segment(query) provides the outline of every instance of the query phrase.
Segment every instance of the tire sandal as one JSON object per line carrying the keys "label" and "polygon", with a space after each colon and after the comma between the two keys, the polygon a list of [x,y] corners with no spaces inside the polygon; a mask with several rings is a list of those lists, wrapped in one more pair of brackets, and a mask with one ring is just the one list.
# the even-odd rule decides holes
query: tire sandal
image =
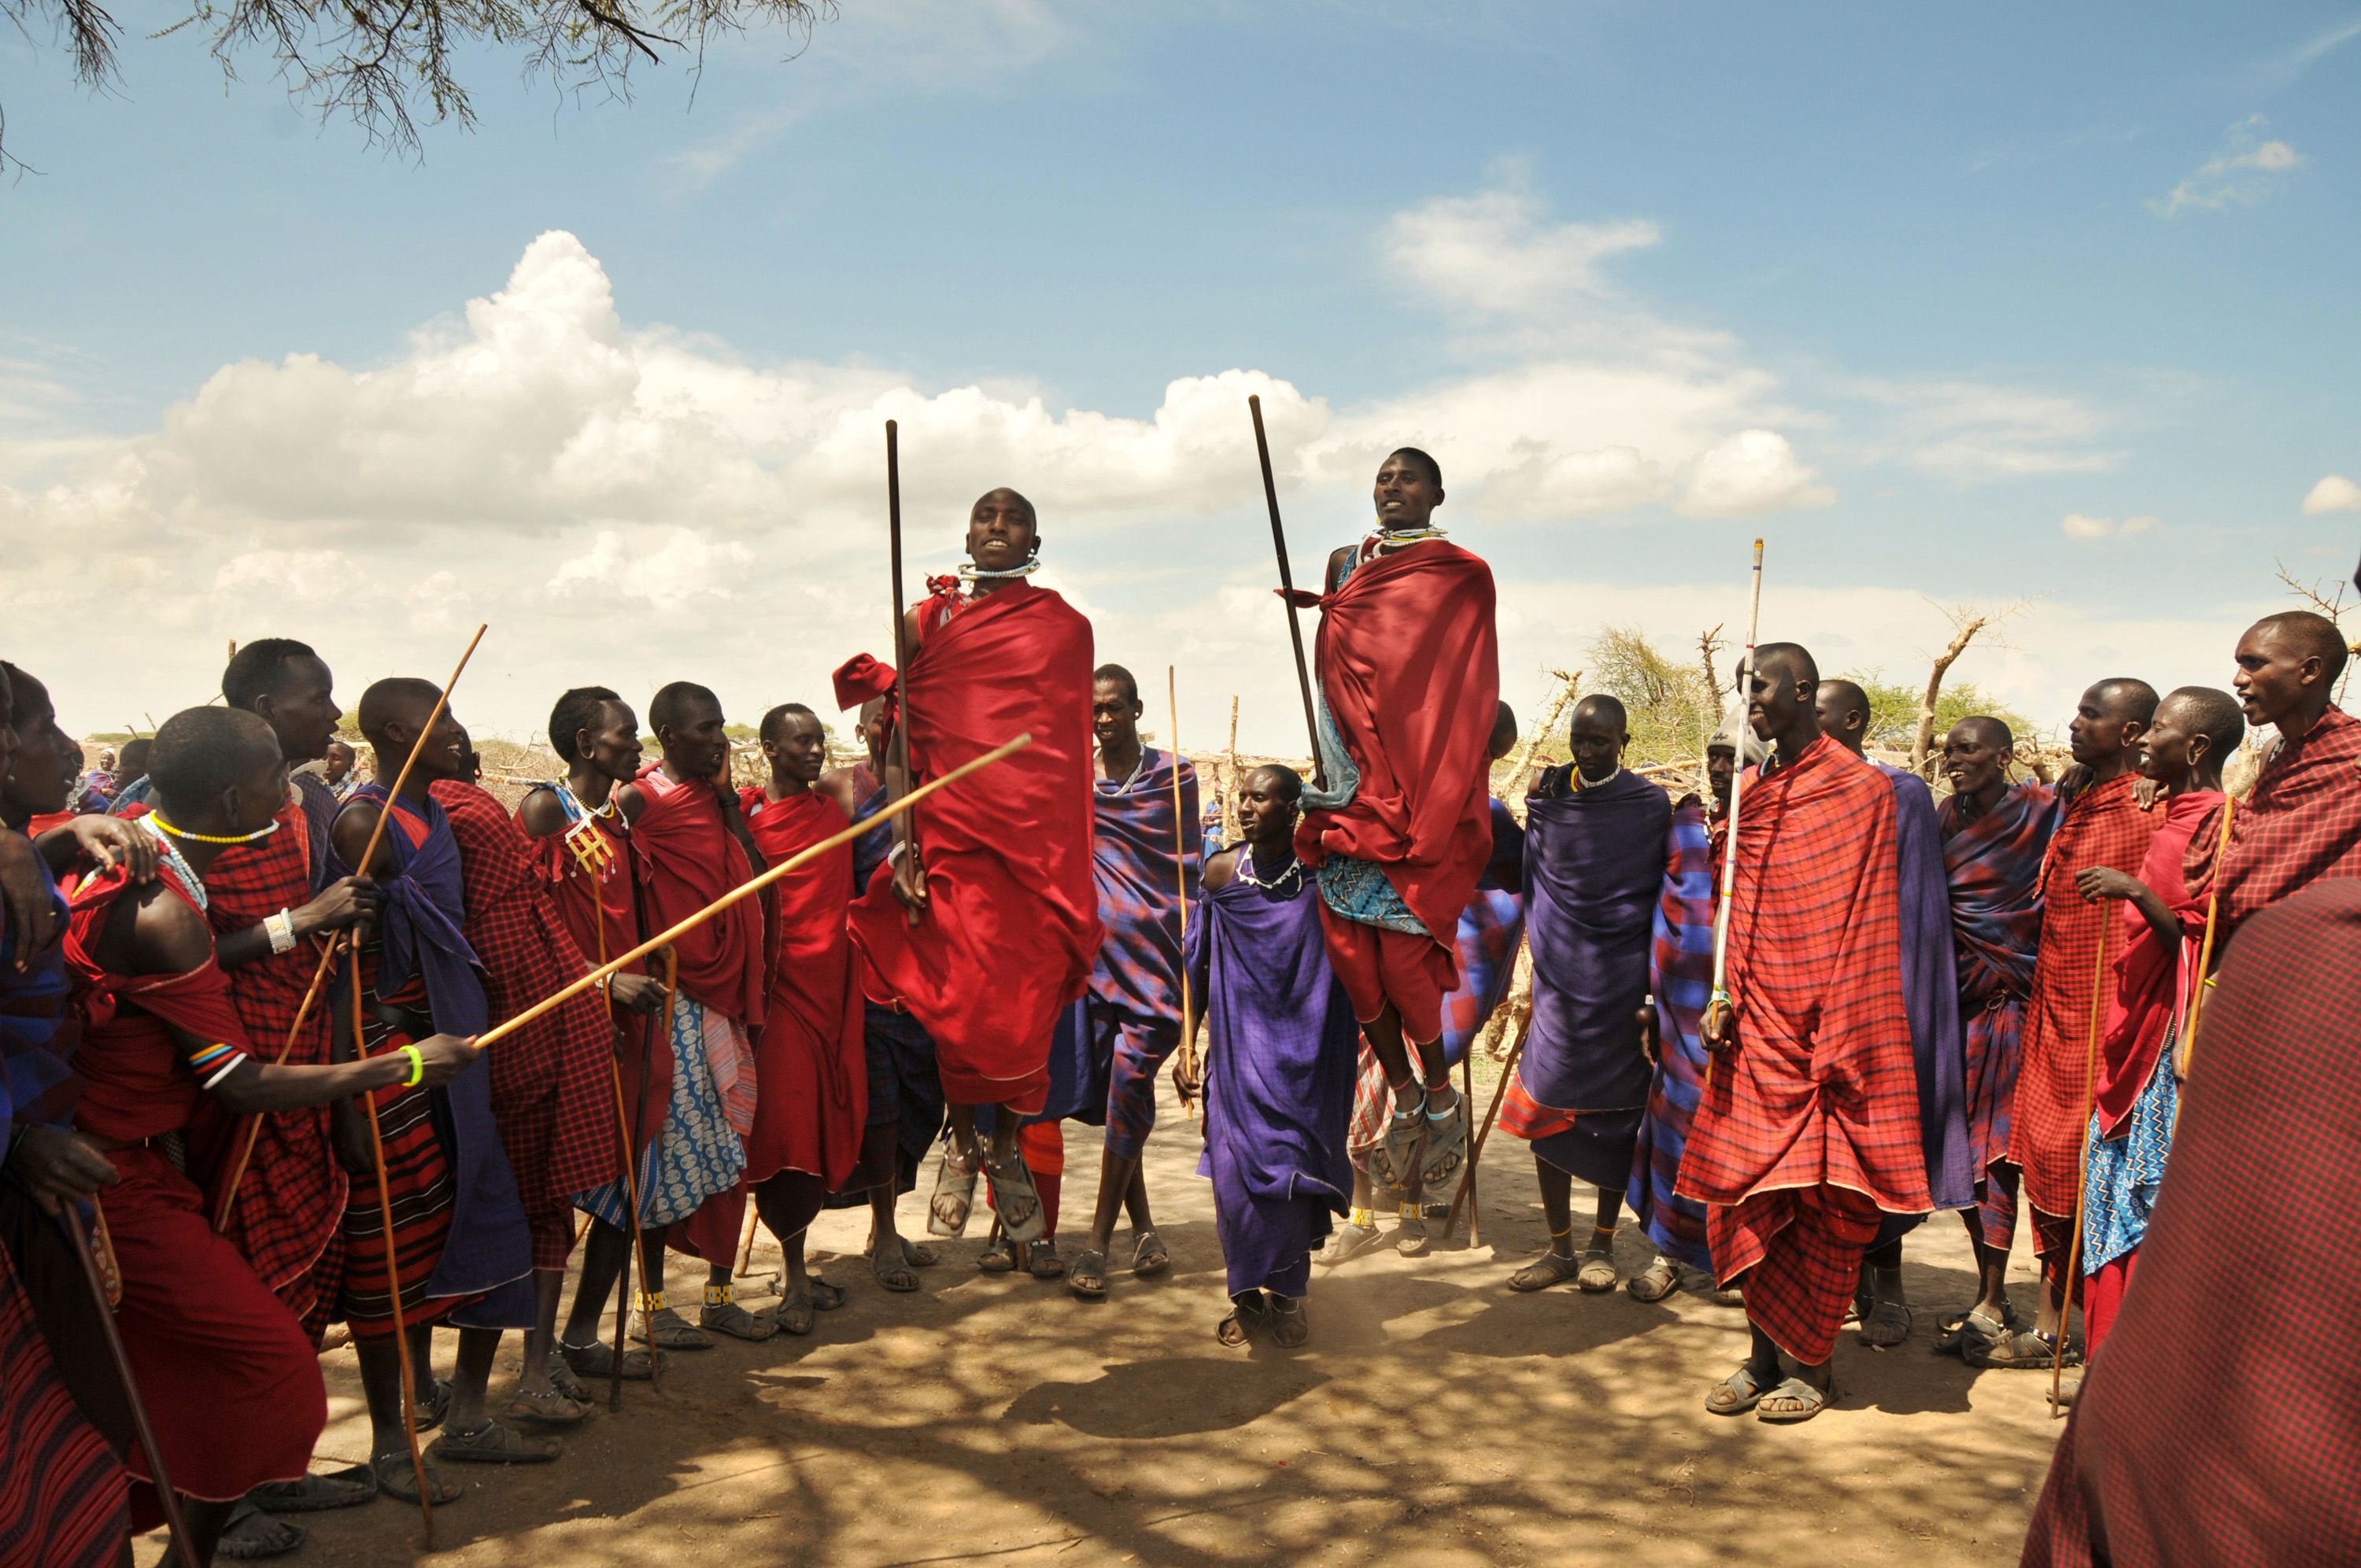
{"label": "tire sandal", "polygon": [[980,1149],[976,1165],[968,1165],[960,1154],[957,1140],[946,1138],[939,1163],[935,1185],[928,1202],[928,1229],[929,1234],[953,1238],[962,1235],[972,1216],[976,1183],[983,1164]]}
{"label": "tire sandal", "polygon": [[732,1285],[707,1285],[704,1289],[704,1304],[700,1312],[699,1328],[752,1343],[763,1343],[775,1336],[780,1328],[776,1317],[751,1312],[736,1302]]}
{"label": "tire sandal", "polygon": [[1723,1416],[1738,1416],[1752,1411],[1768,1392],[1756,1380],[1752,1365],[1744,1365],[1708,1392],[1704,1406],[1709,1413]]}
{"label": "tire sandal", "polygon": [[818,1305],[811,1292],[796,1293],[791,1291],[765,1313],[765,1317],[774,1332],[799,1337],[810,1335],[815,1330]]}
{"label": "tire sandal", "polygon": [[277,1517],[244,1498],[233,1509],[215,1544],[215,1560],[255,1561],[284,1555],[300,1550],[309,1540],[309,1531],[300,1525]]}
{"label": "tire sandal", "polygon": [[[406,1450],[373,1456],[368,1464],[381,1496],[415,1506],[420,1499],[417,1473]],[[444,1479],[431,1462],[424,1466],[427,1482],[434,1489],[433,1503],[442,1508],[463,1498],[466,1488]]]}
{"label": "tire sandal", "polygon": [[1422,1091],[1410,1110],[1401,1110],[1401,1091],[1395,1090],[1397,1109],[1389,1118],[1377,1142],[1366,1152],[1373,1185],[1386,1190],[1399,1190],[1406,1185],[1426,1133]]}
{"label": "tire sandal", "polygon": [[992,1235],[977,1258],[977,1266],[980,1271],[990,1274],[1005,1274],[1016,1272],[1017,1265],[1014,1245],[995,1224]]}
{"label": "tire sandal", "polygon": [[1261,1291],[1257,1290],[1232,1300],[1232,1311],[1216,1326],[1215,1338],[1224,1346],[1234,1349],[1244,1349],[1248,1347],[1255,1332],[1265,1326],[1269,1315]]}
{"label": "tire sandal", "polygon": [[568,1427],[577,1425],[590,1418],[591,1407],[588,1401],[577,1401],[554,1387],[543,1391],[516,1390],[502,1413],[502,1420],[533,1422],[546,1427]]}
{"label": "tire sandal", "polygon": [[468,1433],[447,1429],[432,1446],[428,1453],[434,1459],[502,1464],[544,1464],[555,1461],[562,1452],[556,1443],[526,1437],[495,1420],[489,1420]]}
{"label": "tire sandal", "polygon": [[1626,1292],[1634,1299],[1647,1303],[1660,1302],[1679,1288],[1678,1266],[1660,1254],[1642,1273],[1625,1282]]}
{"label": "tire sandal", "polygon": [[250,1489],[244,1501],[267,1513],[277,1515],[325,1511],[366,1505],[377,1497],[377,1485],[367,1465],[352,1465],[324,1473],[311,1473],[299,1481],[263,1483]]}
{"label": "tire sandal", "polygon": [[1612,1258],[1610,1232],[1608,1241],[1602,1244],[1595,1234],[1592,1245],[1582,1254],[1576,1279],[1578,1289],[1585,1293],[1602,1294],[1613,1291],[1620,1281]]}
{"label": "tire sandal", "polygon": [[1424,1189],[1438,1189],[1458,1175],[1464,1161],[1467,1140],[1467,1114],[1465,1096],[1455,1095],[1451,1107],[1440,1114],[1431,1111],[1425,1112],[1425,1146],[1421,1156],[1422,1184]]}
{"label": "tire sandal", "polygon": [[1139,1234],[1137,1239],[1131,1270],[1134,1277],[1146,1278],[1159,1276],[1169,1269],[1171,1262],[1170,1253],[1157,1231],[1152,1228]]}
{"label": "tire sandal", "polygon": [[1334,1230],[1326,1246],[1314,1255],[1314,1261],[1324,1266],[1334,1266],[1377,1248],[1382,1243],[1382,1234],[1375,1225],[1362,1226],[1349,1221]]}
{"label": "tire sandal", "polygon": [[1907,1305],[1892,1300],[1879,1299],[1861,1321],[1858,1338],[1861,1343],[1880,1350],[1897,1347],[1907,1341],[1913,1327],[1913,1316]]}
{"label": "tire sandal", "polygon": [[1963,1356],[1971,1366],[1985,1369],[2048,1370],[2055,1364],[2076,1367],[2083,1364],[2081,1336],[2069,1335],[2064,1342],[2062,1362],[2059,1361],[2057,1337],[2018,1328],[1982,1343],[1967,1345]]}
{"label": "tire sandal", "polygon": [[568,1398],[588,1406],[595,1402],[587,1386],[576,1375],[559,1349],[554,1345],[545,1361],[545,1370],[552,1387]]}
{"label": "tire sandal", "polygon": [[1426,1256],[1431,1247],[1431,1239],[1424,1216],[1415,1206],[1404,1205],[1396,1234],[1396,1251],[1401,1257],[1413,1258]]}
{"label": "tire sandal", "polygon": [[418,1431],[432,1431],[441,1426],[448,1412],[452,1398],[452,1387],[448,1379],[433,1379],[425,1398],[415,1402],[413,1425]]}
{"label": "tire sandal", "polygon": [[700,1352],[711,1349],[715,1343],[710,1335],[692,1326],[667,1304],[663,1292],[641,1294],[638,1309],[631,1314],[631,1337],[663,1352]]}
{"label": "tire sandal", "polygon": [[1512,1291],[1529,1293],[1542,1291],[1576,1277],[1579,1267],[1579,1260],[1570,1255],[1558,1253],[1554,1245],[1540,1256],[1519,1269],[1506,1281]]}
{"label": "tire sandal", "polygon": [[[1816,1418],[1831,1404],[1835,1397],[1834,1387],[1820,1389],[1798,1376],[1789,1376],[1775,1387],[1760,1396],[1755,1414],[1757,1420],[1768,1424],[1799,1424]],[[1793,1408],[1773,1409],[1770,1401],[1788,1401]]]}
{"label": "tire sandal", "polygon": [[1969,1346],[1995,1341],[2020,1325],[2014,1305],[2004,1300],[2002,1314],[1998,1321],[1972,1307],[1946,1318],[1939,1325],[1935,1348],[1938,1353],[1964,1355]]}
{"label": "tire sandal", "polygon": [[1052,1280],[1063,1277],[1067,1271],[1067,1264],[1058,1255],[1053,1238],[1046,1238],[1029,1245],[1027,1250],[1026,1271],[1035,1279]]}
{"label": "tire sandal", "polygon": [[983,1171],[994,1209],[1006,1235],[1014,1242],[1030,1244],[1042,1240],[1047,1233],[1046,1212],[1031,1172],[1013,1145],[1005,1162],[995,1163],[986,1160]]}
{"label": "tire sandal", "polygon": [[[613,1376],[614,1352],[604,1341],[595,1341],[586,1345],[573,1345],[561,1341],[558,1347],[558,1354],[567,1367],[579,1377],[606,1380]],[[648,1382],[653,1379],[653,1361],[650,1352],[631,1348],[622,1357],[621,1379],[628,1382]]]}
{"label": "tire sandal", "polygon": [[1067,1267],[1065,1277],[1069,1291],[1078,1299],[1085,1300],[1104,1300],[1108,1294],[1104,1255],[1096,1249],[1085,1248],[1077,1254]]}
{"label": "tire sandal", "polygon": [[906,1247],[897,1240],[887,1248],[871,1248],[869,1254],[873,1277],[882,1288],[894,1293],[911,1293],[919,1290],[921,1284]]}
{"label": "tire sandal", "polygon": [[1283,1350],[1301,1349],[1309,1339],[1308,1317],[1304,1300],[1270,1292],[1266,1296],[1268,1303],[1267,1319],[1274,1343]]}

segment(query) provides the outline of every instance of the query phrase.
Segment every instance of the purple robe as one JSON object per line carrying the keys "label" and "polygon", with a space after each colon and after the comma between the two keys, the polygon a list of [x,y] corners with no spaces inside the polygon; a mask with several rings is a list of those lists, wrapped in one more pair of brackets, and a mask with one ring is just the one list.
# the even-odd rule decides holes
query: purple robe
{"label": "purple robe", "polygon": [[1213,1180],[1217,1225],[1232,1296],[1264,1288],[1298,1299],[1307,1292],[1311,1255],[1349,1207],[1352,1171],[1345,1149],[1359,1035],[1349,999],[1329,965],[1314,879],[1296,862],[1269,887],[1256,880],[1247,850],[1232,882],[1201,898],[1190,927],[1186,959],[1191,985],[1206,1001],[1205,1147],[1198,1170]]}
{"label": "purple robe", "polygon": [[[1526,1102],[1573,1116],[1572,1126],[1532,1140],[1536,1155],[1595,1187],[1621,1190],[1628,1181],[1653,1074],[1639,1042],[1637,1016],[1649,992],[1650,943],[1664,876],[1672,804],[1663,788],[1626,770],[1608,781],[1561,795],[1534,794],[1528,798],[1524,853],[1528,944],[1533,962],[1533,1014],[1517,1076]],[[1572,776],[1570,763],[1543,778]]]}
{"label": "purple robe", "polygon": [[[426,1297],[481,1296],[452,1316],[452,1322],[466,1327],[524,1328],[533,1321],[530,1238],[516,1183],[493,1119],[489,1060],[480,1058],[434,1094],[455,1189],[450,1231],[423,1294]],[[465,905],[459,850],[443,807],[430,798],[421,803],[399,802],[381,842],[391,855],[395,873],[376,880],[382,897],[378,994],[392,997],[415,972],[424,979],[430,1014],[438,1032],[473,1036],[489,1025],[478,959],[460,930]],[[352,797],[388,809],[384,786],[371,783]],[[331,854],[331,878],[353,874],[339,855]],[[423,825],[423,837],[412,842],[416,825]]]}
{"label": "purple robe", "polygon": [[1109,1100],[1114,1028],[1125,1026],[1146,1032],[1149,1054],[1159,1059],[1178,1045],[1180,1028],[1180,877],[1192,898],[1198,890],[1202,839],[1196,776],[1187,759],[1180,759],[1182,839],[1176,827],[1172,754],[1144,746],[1141,764],[1130,780],[1095,780],[1093,855],[1093,880],[1104,937],[1082,996],[1059,1014],[1049,1063],[1050,1087],[1043,1110],[1027,1122],[1050,1122],[1070,1118],[1093,1125],[1104,1125]]}
{"label": "purple robe", "polygon": [[[1892,785],[1897,808],[1898,886],[1904,999],[1911,1032],[1919,1102],[1922,1149],[1930,1193],[1936,1211],[1969,1209],[1976,1204],[1976,1180],[1965,1121],[1965,1087],[1949,883],[1931,793],[1923,780],[1905,769],[1876,762]],[[1913,1217],[1887,1215],[1882,1223],[1878,1242],[1888,1242],[1905,1234],[1917,1223]]]}

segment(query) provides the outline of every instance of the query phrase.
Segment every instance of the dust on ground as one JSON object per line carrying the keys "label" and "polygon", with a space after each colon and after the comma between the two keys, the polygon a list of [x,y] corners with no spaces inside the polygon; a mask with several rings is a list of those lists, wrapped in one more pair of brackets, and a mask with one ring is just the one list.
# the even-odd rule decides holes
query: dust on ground
{"label": "dust on ground", "polygon": [[[437,1563],[807,1564],[1091,1563],[1704,1563],[1741,1554],[1755,1563],[2013,1563],[2056,1436],[2043,1374],[1973,1371],[1932,1351],[1932,1319],[1974,1294],[1964,1229],[1948,1215],[1911,1235],[1905,1280],[1917,1321],[1906,1345],[1880,1354],[1846,1335],[1836,1358],[1841,1406],[1800,1429],[1707,1415],[1701,1399],[1745,1354],[1742,1316],[1688,1288],[1658,1305],[1564,1288],[1521,1297],[1503,1279],[1546,1239],[1524,1145],[1495,1135],[1481,1164],[1482,1245],[1457,1237],[1414,1262],[1383,1249],[1334,1270],[1315,1268],[1307,1349],[1226,1351],[1212,1336],[1225,1302],[1208,1182],[1193,1174],[1198,1135],[1170,1099],[1169,1082],[1147,1172],[1172,1273],[1134,1281],[1128,1233],[1118,1231],[1107,1302],[1081,1303],[1057,1284],[976,1271],[983,1225],[948,1244],[917,1296],[887,1295],[862,1259],[866,1211],[831,1211],[813,1227],[813,1255],[851,1299],[810,1336],[670,1357],[661,1391],[627,1384],[622,1414],[599,1409],[548,1466],[445,1466],[468,1494],[436,1512]],[[306,1517],[313,1541],[291,1564],[392,1564],[420,1557],[418,1510],[382,1499],[360,1509]],[[368,1435],[351,1351],[326,1356],[332,1413],[323,1463],[361,1461]],[[1099,1134],[1071,1124],[1063,1228],[1074,1234],[1095,1192]],[[703,1266],[675,1259],[667,1284],[676,1304],[698,1301]],[[1627,1218],[1616,1255],[1627,1277],[1652,1255]],[[2021,1244],[2011,1288],[2028,1314],[2037,1287]],[[518,1352],[511,1336],[493,1392],[512,1385]],[[906,1232],[924,1225],[921,1195],[900,1208]],[[455,1335],[437,1334],[437,1370],[447,1376]],[[753,1272],[778,1266],[765,1235]]]}

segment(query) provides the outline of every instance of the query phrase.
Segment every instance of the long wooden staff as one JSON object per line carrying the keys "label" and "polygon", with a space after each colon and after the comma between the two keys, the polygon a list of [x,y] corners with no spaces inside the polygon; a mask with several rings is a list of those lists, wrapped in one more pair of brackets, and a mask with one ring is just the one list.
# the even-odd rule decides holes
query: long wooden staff
{"label": "long wooden staff", "polygon": [[2109,962],[2108,943],[2116,916],[2111,908],[2102,923],[2086,1046],[2086,1077],[2081,1106],[2080,1168],[2070,1244],[2063,1277],[2064,1296],[2060,1303],[2054,1350],[2050,1399],[2054,1418],[2061,1413],[2059,1404],[2069,1317],[2074,1303],[2090,1165],[2090,1131],[2094,1111],[2100,1036],[2108,994]]}
{"label": "long wooden staff", "polygon": [[[1714,933],[1712,985],[1708,1011],[1709,1015],[1716,1007],[1728,1011],[1731,1005],[1727,991],[1727,960],[1739,849],[1740,809],[1743,785],[1743,732],[1742,729],[1731,784],[1730,818],[1721,878],[1721,890]],[[1744,652],[1739,667],[1738,689],[1741,706],[1750,701],[1759,622],[1763,543],[1760,536],[1754,541],[1749,621]],[[1708,1050],[1705,1079],[1709,1088],[1715,1052]],[[1741,706],[1741,724],[1746,722],[1744,707]]]}
{"label": "long wooden staff", "polygon": [[[628,1340],[628,1310],[635,1258],[642,1245],[638,1180],[637,1124],[627,1110],[619,1057],[610,1057],[609,1063],[621,1157],[621,1189],[629,1206],[628,1244],[618,1282],[618,1321],[609,1376],[609,1409],[620,1413],[622,1401],[622,1365]],[[605,907],[594,872],[592,889],[598,955],[602,967],[606,957]],[[649,1065],[647,1019],[633,1019],[642,1046],[639,1080],[642,1102]],[[610,985],[602,985],[601,992],[611,1030],[620,1031],[614,1014]],[[655,1350],[651,1344],[651,1387],[656,1386]],[[622,875],[631,879],[627,850]],[[631,884],[636,914],[637,888],[634,880]]]}
{"label": "long wooden staff", "polygon": [[[906,678],[909,658],[904,595],[903,546],[898,467],[898,435],[896,421],[885,422],[885,437],[888,497],[889,555],[892,630],[895,652],[895,718],[891,745],[895,769],[888,771],[887,795],[890,804],[894,799],[894,778],[897,773],[903,791],[909,790],[911,777],[907,735],[909,717]],[[917,828],[914,816],[896,819],[895,837],[906,855]]]}
{"label": "long wooden staff", "polygon": [[2221,828],[2211,877],[2205,922],[2197,972],[2191,993],[2187,1019],[2174,1068],[2176,1077],[2185,1081],[2191,1070],[2202,1003],[2211,978],[2224,867],[2231,840],[2236,797],[2225,793]]}
{"label": "long wooden staff", "polygon": [[[196,1557],[174,1488],[115,1318],[115,1311],[94,1255],[90,1233],[75,1201],[60,1204],[60,1214],[93,1299],[93,1305],[125,1392],[137,1439],[148,1460],[151,1478],[166,1519],[176,1562],[183,1565],[194,1564]],[[91,1199],[95,1211],[98,1200]]]}
{"label": "long wooden staff", "polygon": [[[1446,1220],[1445,1235],[1455,1227],[1461,1201],[1472,1198],[1474,1184],[1474,1171],[1500,1107],[1508,1083],[1511,1080],[1532,1026],[1532,1014],[1529,1009],[1520,1021],[1518,1034],[1504,1062],[1501,1073],[1482,1124],[1471,1147],[1459,1191],[1455,1194]],[[1471,1245],[1475,1245],[1471,1216]]]}
{"label": "long wooden staff", "polygon": [[[1173,761],[1173,799],[1175,810],[1176,866],[1180,915],[1180,927],[1183,959],[1180,970],[1183,1025],[1180,1065],[1185,1080],[1195,1080],[1194,1020],[1193,1003],[1185,956],[1188,927],[1188,905],[1185,845],[1187,822],[1180,777],[1181,754],[1178,736],[1177,700],[1177,675],[1173,666],[1168,665],[1168,697],[1171,726],[1170,740]],[[1186,1103],[1191,1121],[1195,1121],[1199,1113],[1196,1099],[1191,1097]]]}
{"label": "long wooden staff", "polygon": [[[635,1172],[633,1189],[636,1194],[636,1164],[646,1135],[647,1096],[656,1040],[653,1031],[642,1031],[642,1062],[629,1130]],[[664,993],[662,1016],[663,1046],[669,1053],[678,990],[676,951],[668,946],[660,954],[664,971]],[[662,1350],[656,1345],[652,1318],[648,1333],[651,1390],[661,1390]],[[621,1357],[628,1343],[628,1314],[619,1298],[616,1369],[619,1376]],[[632,1244],[635,1250],[644,1248],[637,1199],[633,1197]],[[650,1293],[642,1250],[641,1265],[642,1294]],[[655,1290],[663,1289],[663,1279],[653,1281]],[[637,898],[637,881],[633,881],[635,905]]]}
{"label": "long wooden staff", "polygon": [[1295,601],[1290,559],[1285,541],[1270,455],[1258,395],[1249,395],[1248,403],[1257,447],[1261,474],[1273,535],[1283,597],[1287,606],[1288,620],[1311,746],[1315,787],[1323,791],[1327,788],[1309,673]]}
{"label": "long wooden staff", "polygon": [[[373,1161],[388,1272],[388,1288],[399,1370],[403,1427],[418,1487],[426,1550],[434,1550],[434,1528],[432,1489],[418,1436],[414,1393],[414,1373],[404,1320],[397,1243],[385,1152],[374,1091],[357,1095],[365,1114]],[[370,1059],[366,1047],[361,1000],[362,977],[358,945],[352,947],[351,1027],[357,1061]],[[383,816],[390,817],[393,800],[390,796]],[[365,869],[371,861],[365,858],[361,864]]]}
{"label": "long wooden staff", "polygon": [[1030,732],[1020,735],[887,805],[877,813],[807,848],[732,888],[699,910],[540,1002],[477,1036],[474,1044],[485,1048],[574,997],[597,985],[629,964],[673,943],[724,909],[756,894],[819,856],[850,842],[883,821],[911,810],[919,801],[1030,744]]}
{"label": "long wooden staff", "polygon": [[[401,793],[427,737],[446,708],[452,692],[489,627],[479,623],[419,734],[415,738],[390,792],[387,809],[380,813],[357,867],[359,874],[367,875],[391,817],[390,800]],[[273,1066],[286,1065],[311,1009],[333,967],[340,945],[337,938],[332,936],[323,951],[320,961]],[[258,1113],[249,1117],[243,1146],[224,1191],[215,1231],[225,1232],[233,1213],[239,1186],[255,1151],[264,1116]],[[357,949],[357,936],[349,944]]]}
{"label": "long wooden staff", "polygon": [[1225,841],[1234,835],[1237,828],[1235,811],[1238,784],[1237,729],[1239,708],[1239,696],[1234,693],[1231,708],[1229,741],[1224,775],[1222,801],[1222,824]]}

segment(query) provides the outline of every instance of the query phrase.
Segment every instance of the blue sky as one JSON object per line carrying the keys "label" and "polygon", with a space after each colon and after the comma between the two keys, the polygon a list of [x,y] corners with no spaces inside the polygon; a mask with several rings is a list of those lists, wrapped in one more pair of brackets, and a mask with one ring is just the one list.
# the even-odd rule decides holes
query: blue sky
{"label": "blue sky", "polygon": [[[786,61],[778,34],[732,40],[690,88],[679,65],[641,74],[634,104],[567,107],[494,55],[469,63],[481,126],[428,129],[422,161],[394,159],[289,104],[258,60],[228,86],[188,37],[133,42],[114,94],[74,90],[55,50],[0,44],[10,149],[41,170],[0,192],[0,538],[39,568],[38,609],[60,618],[140,612],[197,669],[231,636],[309,635],[346,678],[445,665],[451,627],[488,618],[510,649],[479,695],[478,727],[529,731],[564,683],[705,677],[738,707],[799,696],[882,624],[873,429],[899,408],[914,488],[913,547],[939,563],[965,497],[1005,478],[1042,503],[1056,578],[1098,618],[1103,652],[1143,665],[1176,659],[1199,735],[1241,690],[1250,745],[1291,735],[1242,397],[1268,386],[1300,556],[1361,528],[1369,455],[1408,438],[1443,457],[1456,535],[1500,569],[1509,694],[1520,698],[1609,621],[1679,642],[1740,613],[1747,542],[1771,539],[1765,630],[1821,647],[1825,663],[1915,674],[1949,632],[1935,602],[2031,603],[1960,670],[2046,719],[2098,674],[2223,682],[2236,626],[2281,602],[2273,563],[2321,578],[2349,569],[2356,527],[2330,476],[2361,477],[2353,261],[2361,227],[2361,7],[1923,7],[1317,4],[1169,6],[923,0],[846,8]],[[93,669],[58,681],[71,723],[203,699],[205,681]],[[77,572],[64,551],[97,531],[126,557]]]}

